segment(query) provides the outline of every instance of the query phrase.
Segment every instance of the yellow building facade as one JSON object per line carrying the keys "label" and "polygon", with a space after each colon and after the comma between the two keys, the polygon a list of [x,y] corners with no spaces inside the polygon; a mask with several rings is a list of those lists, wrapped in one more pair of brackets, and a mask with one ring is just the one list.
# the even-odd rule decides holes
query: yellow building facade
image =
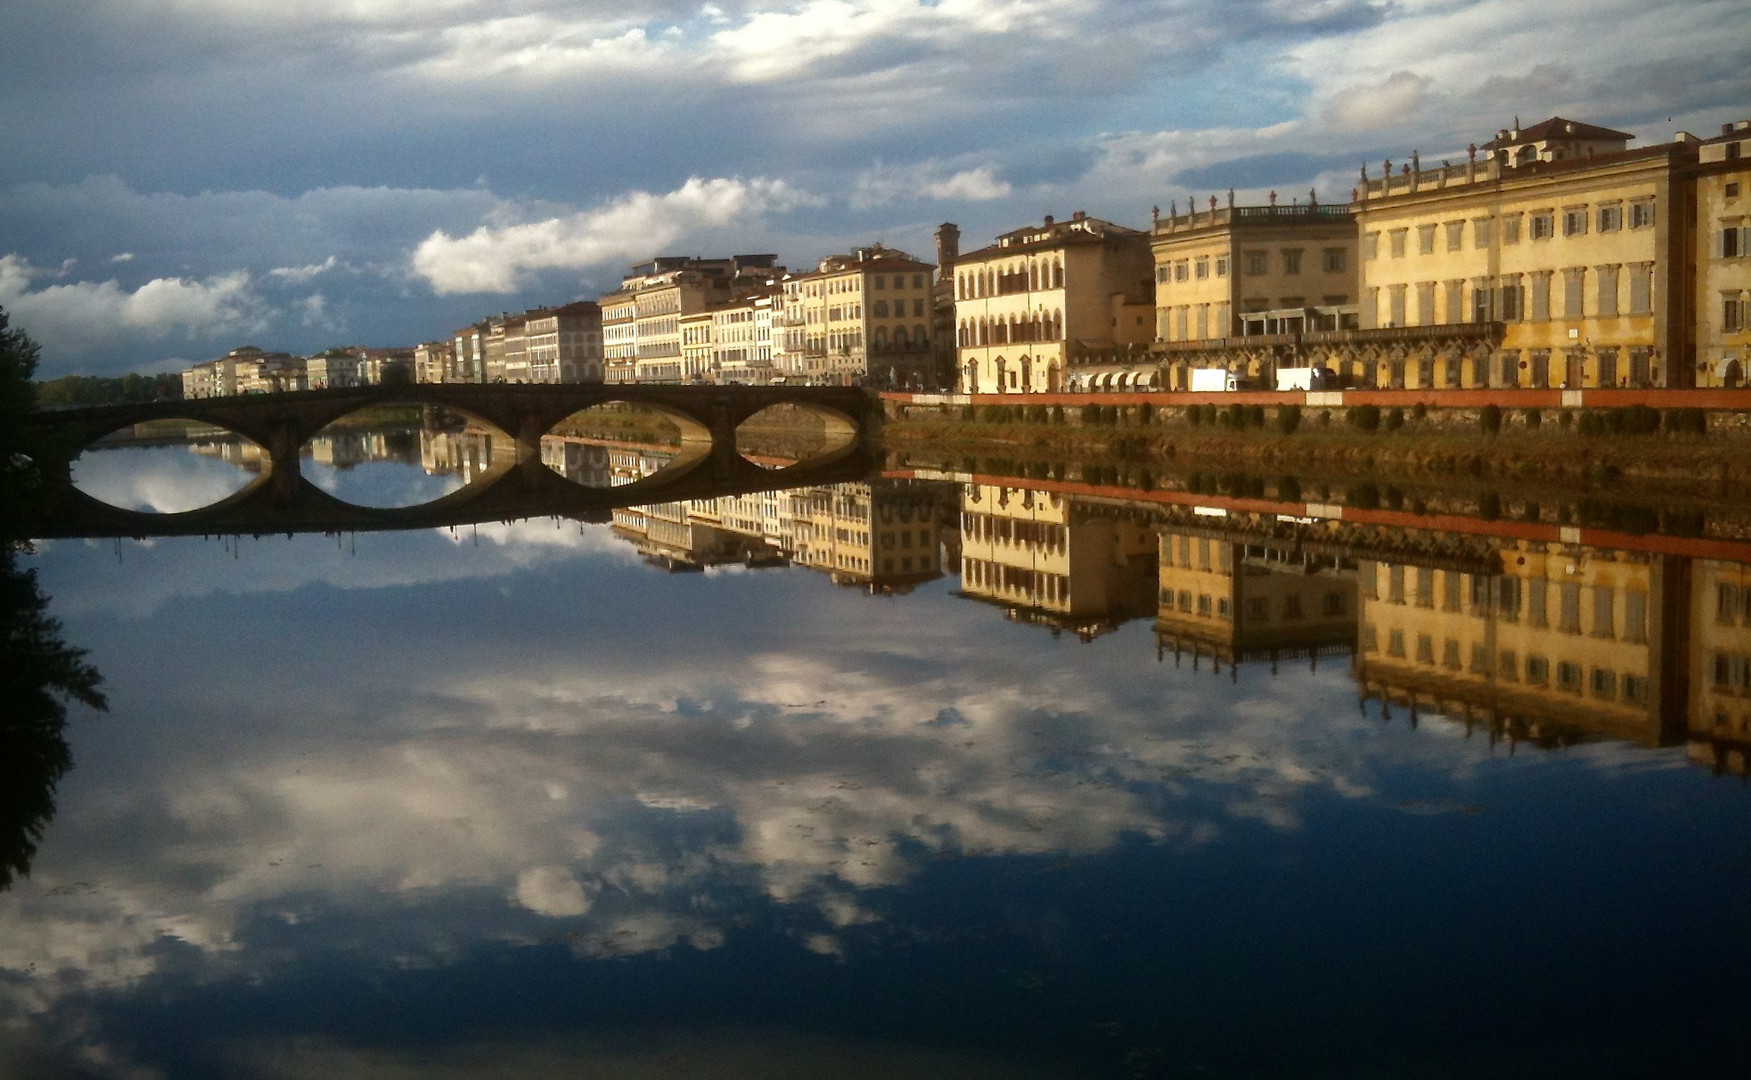
{"label": "yellow building facade", "polygon": [[1343,328],[1350,305],[1357,303],[1357,230],[1345,205],[1236,206],[1231,203],[1207,209],[1156,217],[1151,231],[1156,313],[1155,337],[1162,342],[1204,341],[1251,333]]}
{"label": "yellow building facade", "polygon": [[1751,367],[1751,119],[1724,124],[1720,135],[1700,145],[1695,193],[1699,236],[1696,245],[1696,381],[1699,386],[1746,386],[1747,367]]}
{"label": "yellow building facade", "polygon": [[787,372],[817,382],[842,382],[866,377],[881,386],[909,386],[930,369],[933,266],[878,244],[821,260],[816,272],[793,277],[785,282],[787,329],[792,333],[787,348]]}
{"label": "yellow building facade", "polygon": [[963,393],[1055,393],[1066,388],[1072,366],[1116,362],[1144,351],[1155,330],[1149,234],[1078,213],[1063,223],[1048,217],[1043,223],[1001,235],[992,246],[959,256],[954,269],[958,388]]}
{"label": "yellow building facade", "polygon": [[1527,129],[1505,129],[1464,163],[1425,168],[1415,159],[1394,172],[1389,160],[1380,179],[1363,178],[1353,203],[1360,243],[1360,328],[1432,328],[1463,323],[1500,323],[1505,334],[1491,356],[1471,356],[1471,364],[1399,361],[1376,368],[1376,385],[1414,388],[1683,386],[1692,384],[1689,273],[1694,215],[1691,171],[1696,159],[1695,139],[1627,150],[1632,135],[1556,117]]}

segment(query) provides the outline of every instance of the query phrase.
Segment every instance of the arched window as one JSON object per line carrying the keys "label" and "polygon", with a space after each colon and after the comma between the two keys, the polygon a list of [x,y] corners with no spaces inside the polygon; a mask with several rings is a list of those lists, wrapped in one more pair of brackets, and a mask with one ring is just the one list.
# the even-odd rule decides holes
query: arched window
{"label": "arched window", "polygon": [[872,337],[873,348],[877,351],[886,351],[887,347],[887,332],[885,328],[877,326],[874,331]]}
{"label": "arched window", "polygon": [[894,334],[894,346],[896,351],[903,351],[910,347],[905,326],[895,327]]}
{"label": "arched window", "polygon": [[913,327],[913,334],[912,341],[918,348],[923,349],[929,344],[929,336],[924,325],[920,324]]}
{"label": "arched window", "polygon": [[1052,288],[1056,289],[1060,289],[1064,287],[1064,271],[1062,263],[1059,258],[1054,258],[1052,266]]}

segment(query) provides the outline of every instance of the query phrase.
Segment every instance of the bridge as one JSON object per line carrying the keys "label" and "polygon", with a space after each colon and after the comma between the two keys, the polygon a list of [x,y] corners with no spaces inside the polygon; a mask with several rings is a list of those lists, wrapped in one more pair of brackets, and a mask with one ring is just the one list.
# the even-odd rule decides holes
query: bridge
{"label": "bridge", "polygon": [[[614,508],[866,479],[879,467],[880,399],[856,387],[710,386],[571,384],[408,384],[222,397],[36,412],[23,433],[41,466],[46,482],[31,529],[34,538],[254,534],[415,529],[554,516],[600,521]],[[311,483],[301,472],[300,453],[312,437],[337,420],[370,406],[409,405],[444,407],[513,441],[516,450],[460,490],[429,503],[405,508],[366,508],[338,500]],[[105,437],[143,423],[171,418],[213,425],[246,437],[266,451],[267,463],[256,480],[220,503],[182,513],[149,513],[115,507],[88,496],[72,484],[72,461]],[[540,440],[564,419],[581,410],[614,402],[644,406],[674,421],[682,434],[676,460],[656,474],[623,486],[591,489],[566,480],[541,463]],[[773,405],[794,405],[823,420],[829,448],[783,469],[762,468],[736,451],[736,431],[748,418]]]}

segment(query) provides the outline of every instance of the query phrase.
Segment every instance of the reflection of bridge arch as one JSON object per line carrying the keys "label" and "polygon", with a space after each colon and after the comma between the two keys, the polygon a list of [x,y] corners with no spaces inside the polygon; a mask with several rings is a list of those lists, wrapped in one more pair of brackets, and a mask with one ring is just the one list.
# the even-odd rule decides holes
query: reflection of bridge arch
{"label": "reflection of bridge arch", "polygon": [[[416,384],[133,404],[36,413],[28,423],[49,486],[35,536],[134,536],[417,528],[539,516],[592,517],[622,506],[861,478],[873,466],[880,400],[858,388],[719,386],[699,387],[585,384],[531,385]],[[415,508],[366,508],[337,500],[302,477],[299,456],[304,444],[329,424],[364,407],[389,404],[443,406],[501,431],[516,444],[516,454],[457,491]],[[71,463],[84,449],[121,428],[162,419],[185,419],[226,429],[260,444],[269,458],[261,477],[219,503],[180,514],[152,514],[120,509],[92,498],[71,485]],[[582,409],[617,401],[652,408],[678,423],[683,441],[677,459],[660,473],[624,487],[591,491],[564,479],[541,464],[540,439],[561,421]],[[820,416],[841,445],[775,473],[748,461],[735,450],[735,432],[744,421],[770,406],[790,404]]]}

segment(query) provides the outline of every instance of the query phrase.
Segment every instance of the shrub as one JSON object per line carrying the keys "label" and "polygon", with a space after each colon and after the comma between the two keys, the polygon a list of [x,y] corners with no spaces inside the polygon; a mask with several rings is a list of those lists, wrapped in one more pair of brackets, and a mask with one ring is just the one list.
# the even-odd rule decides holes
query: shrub
{"label": "shrub", "polygon": [[1297,477],[1290,475],[1279,477],[1276,487],[1277,500],[1289,502],[1299,502],[1302,498],[1301,486]]}
{"label": "shrub", "polygon": [[1383,494],[1383,500],[1388,509],[1396,511],[1402,509],[1404,501],[1404,494],[1399,487],[1388,485]]}
{"label": "shrub", "polygon": [[1479,423],[1481,428],[1486,434],[1495,435],[1500,431],[1502,421],[1500,408],[1492,403],[1482,407],[1479,412]]}
{"label": "shrub", "polygon": [[1559,425],[1566,430],[1574,425],[1575,419],[1573,410],[1565,409],[1559,411]]}
{"label": "shrub", "polygon": [[1491,491],[1482,495],[1479,500],[1479,514],[1484,520],[1491,521],[1497,520],[1501,513],[1501,497],[1495,492]]}
{"label": "shrub", "polygon": [[1263,406],[1257,405],[1251,405],[1244,408],[1244,420],[1247,427],[1262,428],[1265,423],[1265,414]]}
{"label": "shrub", "polygon": [[1098,404],[1085,404],[1081,409],[1081,423],[1086,426],[1096,425],[1100,422],[1101,408]]}
{"label": "shrub", "polygon": [[1605,417],[1592,410],[1581,410],[1575,425],[1578,433],[1584,436],[1595,436],[1603,433],[1607,427]]}
{"label": "shrub", "polygon": [[1427,407],[1425,403],[1419,402],[1414,404],[1411,410],[1411,417],[1414,421],[1421,422],[1427,417]]}
{"label": "shrub", "polygon": [[1345,418],[1349,425],[1363,431],[1371,432],[1377,430],[1380,424],[1380,411],[1378,406],[1371,404],[1365,404],[1347,408]]}
{"label": "shrub", "polygon": [[1537,408],[1527,408],[1523,410],[1523,421],[1526,428],[1530,430],[1536,430],[1540,428],[1542,423],[1542,411]]}
{"label": "shrub", "polygon": [[1194,405],[1185,408],[1185,417],[1192,427],[1196,427],[1201,426],[1204,421],[1204,414],[1201,406]]}
{"label": "shrub", "polygon": [[1155,412],[1154,407],[1148,403],[1144,403],[1137,408],[1137,418],[1139,422],[1146,425],[1152,423]]}
{"label": "shrub", "polygon": [[1287,404],[1278,407],[1276,416],[1277,426],[1284,435],[1294,434],[1301,422],[1301,406],[1296,404]]}
{"label": "shrub", "polygon": [[1362,509],[1376,509],[1380,504],[1380,493],[1376,484],[1366,481],[1346,488],[1345,504]]}
{"label": "shrub", "polygon": [[1329,427],[1331,422],[1332,415],[1330,409],[1323,409],[1319,415],[1318,422],[1321,427]]}
{"label": "shrub", "polygon": [[1064,424],[1066,416],[1063,406],[1059,404],[1053,406],[1051,411],[1052,417],[1052,422],[1056,424]]}
{"label": "shrub", "polygon": [[968,422],[973,422],[976,418],[976,407],[970,403],[962,407],[961,414],[961,420]]}
{"label": "shrub", "polygon": [[1403,409],[1399,407],[1393,407],[1386,412],[1384,419],[1384,426],[1388,432],[1401,430],[1405,422],[1405,414]]}
{"label": "shrub", "polygon": [[1705,435],[1707,428],[1707,415],[1704,410],[1695,408],[1675,408],[1664,411],[1663,428],[1671,434]]}

